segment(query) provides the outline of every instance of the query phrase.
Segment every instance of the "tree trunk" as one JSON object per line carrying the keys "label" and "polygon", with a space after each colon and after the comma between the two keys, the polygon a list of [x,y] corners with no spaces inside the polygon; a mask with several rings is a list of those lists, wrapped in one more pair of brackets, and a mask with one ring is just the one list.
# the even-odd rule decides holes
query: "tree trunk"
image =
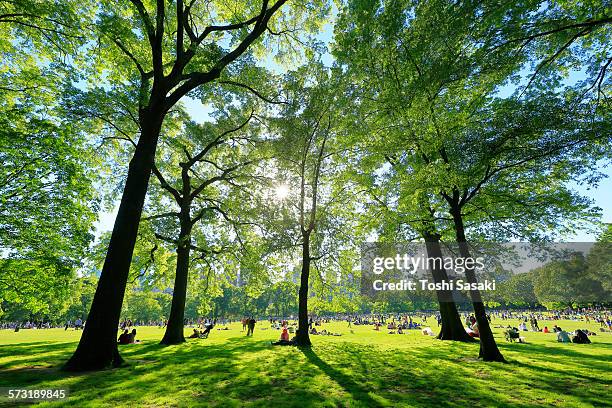
{"label": "tree trunk", "polygon": [[[479,357],[485,361],[489,361],[506,362],[496,343],[486,314],[486,310],[480,294],[479,289],[470,290],[470,294],[472,301],[479,332],[480,340],[480,344]],[[459,209],[454,209],[452,212],[456,233],[456,237],[459,247],[460,256],[464,258],[472,258],[467,243],[462,216]],[[476,276],[473,268],[466,268],[465,272],[467,281],[471,284],[477,282]]]}
{"label": "tree trunk", "polygon": [[184,333],[184,317],[188,277],[191,240],[191,225],[190,220],[185,220],[181,222],[181,229],[177,249],[177,259],[175,280],[170,314],[164,336],[160,343],[166,345],[179,344],[185,342]]}
{"label": "tree trunk", "polygon": [[[468,335],[461,321],[453,296],[452,291],[440,290],[435,292],[440,306],[441,322],[441,330],[437,337],[439,340],[448,340],[468,342],[476,341]],[[441,259],[442,255],[438,236],[434,234],[425,234],[427,253],[428,258]],[[434,262],[434,267],[432,271],[434,282],[439,283],[444,281],[449,282],[448,275],[443,267],[439,268],[437,262]]]}
{"label": "tree trunk", "polygon": [[310,346],[311,342],[309,336],[308,302],[309,279],[310,265],[310,249],[309,244],[310,238],[310,234],[304,234],[303,245],[302,243],[303,254],[301,276],[299,292],[298,328],[298,331],[296,335],[296,343],[300,346]]}
{"label": "tree trunk", "polygon": [[163,114],[149,114],[141,118],[142,132],[129,166],[127,178],[100,278],[79,344],[75,352],[62,368],[67,371],[87,371],[120,366],[123,362],[117,347],[117,334],[122,304],[140,220],[156,150]]}

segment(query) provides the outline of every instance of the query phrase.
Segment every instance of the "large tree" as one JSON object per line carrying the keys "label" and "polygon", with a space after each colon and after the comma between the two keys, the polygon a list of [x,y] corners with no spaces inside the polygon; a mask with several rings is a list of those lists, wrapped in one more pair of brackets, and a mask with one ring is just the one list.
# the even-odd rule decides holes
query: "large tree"
{"label": "large tree", "polygon": [[240,65],[233,65],[233,71],[226,69],[247,53],[266,31],[277,33],[301,23],[304,15],[308,14],[308,6],[302,4],[290,5],[282,15],[279,10],[287,1],[281,0],[271,3],[265,0],[257,4],[238,1],[229,3],[194,1],[188,3],[178,0],[172,2],[131,0],[130,2],[104,2],[100,4],[94,28],[100,46],[91,49],[93,74],[100,66],[104,67],[102,80],[106,80],[111,88],[117,88],[132,96],[134,105],[126,108],[127,113],[137,125],[139,134],[130,163],[122,196],[95,297],[87,320],[87,324],[75,353],[63,367],[68,371],[99,369],[109,366],[119,366],[123,361],[117,350],[116,335],[122,302],[146,193],[165,116],[185,96],[199,87],[222,79],[231,80],[230,76],[240,71]]}
{"label": "large tree", "polygon": [[[212,239],[199,243],[193,238],[193,231],[198,228],[205,230],[214,226],[214,235],[220,236],[223,229],[219,222],[214,222],[215,217],[234,226],[239,222],[234,218],[236,209],[249,207],[237,197],[247,198],[241,190],[243,183],[252,177],[253,169],[249,169],[259,160],[252,146],[257,142],[256,135],[249,125],[253,117],[253,111],[249,114],[236,110],[229,113],[230,117],[221,118],[215,123],[196,124],[188,123],[178,136],[169,138],[169,145],[174,146],[153,169],[155,176],[173,205],[146,218],[178,224],[179,232],[169,235],[161,231],[156,233],[157,238],[173,245],[177,255],[176,269],[171,311],[162,344],[177,344],[185,341],[183,328],[191,252],[196,251],[200,260],[222,250]],[[198,236],[205,237],[204,232]]]}
{"label": "large tree", "polygon": [[[509,54],[506,50],[493,50],[489,48],[504,34],[497,34],[494,29],[504,16],[488,12],[489,5],[462,4],[437,1],[425,3],[376,2],[372,3],[355,2],[343,10],[336,31],[337,45],[335,54],[354,82],[361,110],[361,141],[364,151],[376,155],[360,162],[364,172],[375,172],[371,182],[373,189],[382,189],[384,197],[377,200],[378,193],[371,194],[376,202],[396,212],[397,225],[408,226],[427,242],[429,251],[437,252],[436,246],[444,232],[440,230],[437,210],[426,188],[428,179],[414,177],[413,166],[419,166],[424,159],[419,151],[424,140],[430,141],[434,126],[430,113],[441,99],[461,101],[458,93],[466,100],[477,101],[482,93],[493,88],[519,67],[522,59]],[[440,339],[469,340],[462,326],[452,297],[439,291],[440,307],[443,323]],[[433,271],[435,281],[446,280],[446,271]],[[463,104],[449,105],[451,112],[460,111]],[[384,178],[375,176],[386,172],[391,183],[386,186]],[[478,16],[481,12],[488,16],[484,20]],[[369,58],[374,50],[378,58]]]}
{"label": "large tree", "polygon": [[[352,191],[342,173],[346,166],[336,158],[348,149],[341,139],[342,127],[341,108],[345,103],[342,79],[318,63],[313,63],[287,76],[284,92],[289,100],[282,107],[276,117],[270,118],[271,129],[278,136],[276,147],[276,177],[282,190],[278,201],[284,204],[281,213],[289,248],[293,245],[299,246],[301,254],[298,301],[298,329],[296,340],[297,345],[307,346],[311,344],[309,336],[309,314],[308,304],[312,270],[320,271],[316,264],[322,262],[345,243],[347,236],[341,232],[350,226],[345,222],[350,218]],[[321,280],[326,281],[325,277],[320,273]]]}
{"label": "large tree", "polygon": [[[492,95],[534,61],[532,54],[540,56],[547,50],[543,45],[559,44],[560,49],[552,55],[546,55],[526,84],[522,86],[520,96],[524,96],[533,83],[554,87],[560,82],[550,68],[587,61],[603,68],[592,75],[599,86],[605,74],[606,61],[597,47],[590,46],[589,40],[595,43],[604,37],[608,22],[601,8],[574,4],[552,5],[551,12],[541,8],[541,2],[529,2],[511,7],[492,3],[454,3],[439,1],[425,4],[388,2],[372,3],[353,2],[343,13],[337,31],[339,43],[335,53],[358,84],[365,90],[360,100],[369,130],[381,140],[374,148],[391,163],[394,172],[403,168],[405,172],[403,188],[422,191],[429,199],[419,201],[421,215],[429,213],[439,223],[444,220],[444,208],[437,200],[440,179],[446,179],[452,187],[453,179],[445,178],[448,162],[445,151],[447,143],[456,145],[462,130],[482,104]],[[483,345],[491,345],[488,357],[500,359],[481,303],[475,302],[483,330]],[[453,212],[457,213],[457,202],[451,192],[442,190]],[[464,242],[463,229],[457,217],[453,217],[456,224],[456,239]],[[580,45],[587,44],[580,52],[566,50],[578,37]],[[466,154],[482,135],[475,135],[471,142],[460,146]],[[368,58],[374,48],[381,57],[375,60]],[[469,165],[475,158],[466,156],[461,166]],[[399,193],[392,197],[400,210]],[[532,30],[537,25],[554,29]],[[412,211],[410,218],[423,219]],[[551,20],[552,15],[559,19],[555,22]]]}

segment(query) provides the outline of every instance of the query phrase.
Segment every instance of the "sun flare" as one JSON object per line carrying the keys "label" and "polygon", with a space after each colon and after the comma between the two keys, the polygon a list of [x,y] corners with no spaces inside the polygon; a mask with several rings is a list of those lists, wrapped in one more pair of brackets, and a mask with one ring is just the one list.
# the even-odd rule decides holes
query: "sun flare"
{"label": "sun flare", "polygon": [[276,199],[280,201],[283,200],[288,197],[290,190],[289,191],[289,186],[285,184],[281,184],[275,187],[275,195]]}

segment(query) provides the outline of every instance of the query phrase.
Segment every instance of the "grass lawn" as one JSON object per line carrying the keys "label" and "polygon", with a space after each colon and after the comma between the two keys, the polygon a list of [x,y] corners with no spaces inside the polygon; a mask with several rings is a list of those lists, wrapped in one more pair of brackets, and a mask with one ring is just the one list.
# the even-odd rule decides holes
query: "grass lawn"
{"label": "grass lawn", "polygon": [[[402,335],[388,335],[386,329],[376,333],[371,326],[348,328],[345,322],[328,324],[322,328],[342,333],[342,337],[312,336],[313,348],[304,350],[293,347],[272,347],[270,341],[279,338],[279,331],[269,329],[267,322],[259,322],[252,338],[246,338],[237,323],[225,331],[214,330],[208,339],[191,339],[184,345],[164,347],[158,345],[164,330],[154,327],[138,328],[143,344],[123,346],[119,349],[131,365],[124,368],[80,374],[63,373],[57,369],[75,349],[80,333],[61,329],[12,331],[0,330],[0,387],[48,389],[53,388],[69,388],[69,399],[41,405],[86,407],[91,406],[135,407],[248,406],[272,407],[345,406],[458,406],[611,406],[612,333],[598,333],[599,326],[592,322],[587,327],[598,334],[590,345],[558,344],[554,334],[525,332],[528,344],[506,343],[500,329],[494,329],[498,343],[509,364],[485,363],[477,361],[478,345],[439,341],[415,331]],[[559,325],[568,331],[588,325],[578,322],[560,321]],[[0,405],[9,403],[0,399]]]}

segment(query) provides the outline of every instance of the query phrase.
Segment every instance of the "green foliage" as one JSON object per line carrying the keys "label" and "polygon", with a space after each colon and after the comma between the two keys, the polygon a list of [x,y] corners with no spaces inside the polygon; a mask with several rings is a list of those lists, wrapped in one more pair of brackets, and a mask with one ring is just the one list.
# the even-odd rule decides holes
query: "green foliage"
{"label": "green foliage", "polygon": [[601,282],[602,288],[607,294],[608,298],[612,297],[612,224],[608,224],[587,256],[586,261],[588,278]]}
{"label": "green foliage", "polygon": [[[355,179],[366,190],[368,198],[365,224],[376,229],[380,240],[408,240],[417,238],[424,229],[432,229],[444,235],[455,236],[448,214],[453,201],[469,227],[468,235],[475,239],[505,240],[510,239],[538,240],[567,235],[599,218],[598,209],[567,186],[574,179],[593,184],[599,179],[597,160],[610,155],[610,116],[600,103],[607,104],[581,82],[574,87],[563,87],[557,82],[565,59],[538,73],[537,81],[509,96],[503,89],[533,61],[533,53],[526,52],[533,44],[516,45],[527,21],[537,25],[551,17],[538,2],[515,4],[429,2],[425,3],[363,2],[355,1],[343,9],[338,20],[334,53],[355,84],[360,128],[352,132],[361,150]],[[600,43],[582,39],[573,45],[583,47],[581,56],[599,54]],[[604,25],[583,34],[597,38],[609,29]],[[588,9],[600,16],[601,10],[591,5],[572,5],[586,14]],[[546,41],[538,36],[533,42],[556,41],[552,34]]]}
{"label": "green foliage", "polygon": [[544,305],[549,308],[559,308],[605,304],[610,301],[609,283],[605,272],[610,268],[609,246],[602,247],[600,242],[593,245],[587,255],[579,252],[564,254],[558,259],[554,259],[541,266],[528,272],[516,274],[505,280],[500,282],[492,298],[506,306],[519,307],[533,307],[537,305]]}
{"label": "green foliage", "polygon": [[[33,311],[44,310],[45,296],[54,297],[65,293],[64,287],[81,265],[89,244],[93,237],[92,228],[98,208],[93,179],[95,161],[91,156],[91,147],[84,138],[80,124],[64,120],[56,101],[52,101],[48,88],[54,90],[56,78],[50,77],[44,89],[21,93],[19,99],[13,90],[0,89],[0,99],[3,103],[0,109],[0,158],[2,165],[0,172],[0,240],[2,271],[0,278],[0,299],[16,300],[26,303],[30,302]],[[4,75],[0,74],[0,81],[7,79]]]}
{"label": "green foliage", "polygon": [[[87,314],[95,278],[105,259],[110,235],[103,234],[90,250],[92,226],[99,203],[114,204],[125,180],[126,165],[151,117],[162,122],[154,175],[132,259],[129,290],[123,313],[133,319],[158,320],[167,314],[178,246],[193,245],[186,317],[295,314],[301,242],[309,241],[311,307],[318,313],[410,310],[431,307],[433,299],[423,294],[370,302],[358,296],[358,245],[360,240],[398,241],[420,239],[424,232],[439,232],[444,240],[454,239],[453,210],[463,217],[469,239],[545,241],[564,237],[599,220],[599,209],[571,188],[572,183],[595,184],[601,180],[600,163],[610,157],[609,40],[611,35],[610,2],[529,0],[520,2],[380,1],[340,1],[334,25],[333,68],[320,63],[325,47],[315,38],[330,13],[330,1],[290,2],[204,1],[0,1],[0,160],[0,298],[5,316],[59,316],[72,319]],[[554,302],[563,293],[571,303],[589,303],[583,293],[610,294],[610,227],[586,258],[548,264],[534,273],[514,276],[504,282],[492,303],[519,306]],[[201,100],[211,112],[204,124],[189,118],[181,101],[187,96]],[[184,236],[180,219],[186,215],[193,228]],[[585,77],[576,83],[570,79],[579,71]],[[288,189],[282,198],[275,195],[279,187]],[[287,71],[272,75],[270,67]]]}
{"label": "green foliage", "polygon": [[128,318],[134,321],[146,322],[163,320],[168,311],[163,309],[162,302],[166,305],[169,305],[171,296],[167,294],[140,290],[131,290],[127,295],[122,308],[122,315],[124,318]]}

